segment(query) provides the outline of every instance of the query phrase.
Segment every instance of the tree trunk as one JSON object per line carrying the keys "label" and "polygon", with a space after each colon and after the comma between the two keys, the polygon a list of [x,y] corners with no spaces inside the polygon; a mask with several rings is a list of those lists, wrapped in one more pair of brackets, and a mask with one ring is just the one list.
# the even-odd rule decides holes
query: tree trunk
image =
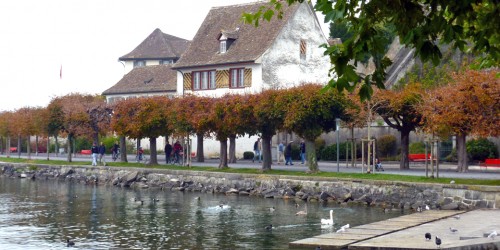
{"label": "tree trunk", "polygon": [[197,162],[204,162],[204,152],[203,148],[204,144],[204,138],[202,133],[197,133],[197,150],[196,154]]}
{"label": "tree trunk", "polygon": [[3,149],[3,138],[4,137],[0,136],[0,154],[3,154],[4,150]]}
{"label": "tree trunk", "polygon": [[400,130],[401,142],[401,151],[400,168],[401,170],[405,170],[409,169],[409,157],[408,159],[409,153],[409,137],[410,131],[402,130]]}
{"label": "tree trunk", "polygon": [[35,154],[37,157],[39,152],[38,151],[38,135],[36,135],[35,138]]}
{"label": "tree trunk", "polygon": [[158,165],[157,154],[157,138],[155,137],[151,137],[150,139],[149,137],[150,147],[150,165]]}
{"label": "tree trunk", "polygon": [[457,155],[458,161],[457,172],[467,172],[468,170],[468,159],[466,149],[466,134],[458,134],[456,137]]}
{"label": "tree trunk", "polygon": [[72,145],[73,137],[70,133],[68,136],[67,143],[67,160],[68,162],[72,162]]}
{"label": "tree trunk", "polygon": [[219,168],[228,168],[228,163],[227,146],[227,139],[223,139],[225,140],[220,140],[220,161]]}
{"label": "tree trunk", "polygon": [[262,169],[263,171],[267,171],[271,170],[272,163],[271,146],[271,140],[273,135],[264,134],[263,132],[262,137],[262,152],[261,152],[263,160],[262,165]]}
{"label": "tree trunk", "polygon": [[22,136],[18,135],[18,143],[17,148],[18,158],[22,157],[21,156],[21,150],[22,146],[21,148],[22,144],[21,137]]}
{"label": "tree trunk", "polygon": [[53,136],[55,137],[55,153],[56,157],[59,156],[59,148],[58,137],[57,135]]}
{"label": "tree trunk", "polygon": [[95,141],[96,145],[100,145],[99,142],[99,136],[98,132],[94,131],[93,134],[93,141],[94,143]]}
{"label": "tree trunk", "polygon": [[11,139],[9,135],[7,138],[7,144],[6,148],[7,154],[7,158],[10,158],[11,154],[11,149],[10,151],[11,145]]}
{"label": "tree trunk", "polygon": [[124,162],[128,162],[127,157],[126,139],[124,136],[120,136],[119,138],[120,144],[120,152],[121,161]]}
{"label": "tree trunk", "polygon": [[235,154],[236,142],[236,137],[235,135],[231,135],[230,137],[229,135],[229,163],[235,163],[237,162]]}
{"label": "tree trunk", "polygon": [[309,140],[306,138],[305,140],[306,156],[307,163],[310,171],[314,173],[318,172],[319,170],[316,153],[314,141]]}
{"label": "tree trunk", "polygon": [[47,156],[47,160],[50,160],[50,138],[51,137],[47,136],[47,145],[46,143],[47,151],[46,149]]}
{"label": "tree trunk", "polygon": [[31,159],[31,153],[30,140],[30,136],[27,136],[27,155],[28,159]]}

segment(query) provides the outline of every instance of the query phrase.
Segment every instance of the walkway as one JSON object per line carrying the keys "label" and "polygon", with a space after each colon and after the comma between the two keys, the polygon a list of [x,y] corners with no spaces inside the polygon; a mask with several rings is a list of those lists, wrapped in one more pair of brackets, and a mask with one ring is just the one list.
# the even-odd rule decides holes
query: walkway
{"label": "walkway", "polygon": [[[469,166],[469,172],[465,173],[459,173],[455,171],[457,167],[455,164],[440,164],[439,178],[452,178],[483,179],[500,179],[500,168],[489,167],[487,170],[478,166]],[[425,163],[412,163],[409,170],[399,170],[399,162],[383,162],[384,172],[374,172],[374,174],[380,173],[419,176],[425,176]],[[359,162],[356,168],[346,167],[345,162],[340,162],[337,169],[337,162],[329,162],[319,161],[319,167],[320,171],[329,172],[358,173],[362,172],[361,166]],[[239,160],[238,162],[229,164],[230,168],[261,168],[261,163],[256,162],[254,163],[250,160]],[[289,166],[273,164],[271,169],[282,170],[308,171],[307,165],[301,165],[300,162],[295,162],[293,166]],[[192,162],[192,166],[207,166],[216,167],[219,163],[219,159],[208,159],[203,162]],[[88,161],[90,166],[91,158],[89,155],[81,155],[77,154],[73,159],[75,161]],[[51,153],[50,160],[66,160],[66,155],[57,157]],[[45,159],[47,158],[46,154],[40,154],[36,157],[33,153],[31,157],[33,159]],[[165,160],[164,155],[159,155],[158,160],[160,164],[165,165]],[[128,155],[127,158],[129,162],[135,162],[135,155]],[[111,160],[110,155],[106,155],[106,159],[109,163]],[[10,157],[17,158],[17,154],[13,153]],[[26,158],[26,154],[22,154],[21,157]],[[0,157],[5,157],[5,155],[0,155]]]}
{"label": "walkway", "polygon": [[[296,241],[289,244],[291,248],[301,248],[313,249],[320,246],[322,250],[329,249],[436,249],[435,238],[437,235],[442,241],[441,249],[476,249],[498,249],[500,246],[500,236],[494,239],[486,237],[494,230],[500,233],[500,210],[477,210],[468,212],[458,211],[444,211],[433,210],[420,213],[416,213],[382,221],[359,226],[348,229],[344,232],[340,233],[333,233],[325,234],[306,239]],[[424,236],[427,232],[432,235],[432,240],[428,241]],[[453,233],[450,228],[458,229]]]}

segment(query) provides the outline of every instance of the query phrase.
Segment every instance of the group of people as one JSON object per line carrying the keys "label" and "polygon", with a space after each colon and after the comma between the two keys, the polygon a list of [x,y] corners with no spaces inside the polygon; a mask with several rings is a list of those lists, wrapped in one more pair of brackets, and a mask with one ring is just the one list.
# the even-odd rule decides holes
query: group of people
{"label": "group of people", "polygon": [[[179,141],[176,141],[173,146],[167,141],[167,143],[165,146],[166,162],[167,164],[172,163],[180,163],[182,154],[183,148]],[[106,147],[102,141],[99,146],[94,142],[91,148],[92,166],[96,166],[99,164],[106,166],[105,157]],[[112,147],[112,158],[115,162],[120,153],[120,146],[116,141]],[[144,151],[140,146],[137,151],[137,160],[140,161],[143,159],[143,155]]]}
{"label": "group of people", "polygon": [[96,146],[98,145],[94,142],[92,148],[91,146],[92,162],[92,166],[97,166],[98,162],[106,166],[106,164],[104,156],[106,149],[106,148],[103,142],[101,142],[100,146]]}
{"label": "group of people", "polygon": [[[183,148],[179,141],[176,141],[173,146],[167,141],[167,142],[164,149],[166,157],[166,162],[167,164],[172,163],[174,164],[179,163],[181,162],[181,158],[183,150]],[[171,158],[173,155],[173,159]]]}
{"label": "group of people", "polygon": [[[292,145],[293,141],[290,141],[285,147],[284,142],[280,142],[278,146],[278,153],[277,164],[281,164],[285,159],[285,165],[294,165],[292,161]],[[255,162],[257,159],[260,164],[262,161],[262,143],[261,138],[258,138],[256,142],[255,140],[254,147],[254,157],[251,162]],[[301,164],[305,164],[306,154],[305,142],[301,141],[299,145],[300,152]]]}

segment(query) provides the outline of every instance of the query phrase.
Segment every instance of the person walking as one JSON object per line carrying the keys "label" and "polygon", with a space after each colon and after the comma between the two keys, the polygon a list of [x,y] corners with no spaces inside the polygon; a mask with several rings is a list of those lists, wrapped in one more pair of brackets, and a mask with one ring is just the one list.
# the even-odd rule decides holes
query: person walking
{"label": "person walking", "polygon": [[285,158],[285,165],[295,165],[292,162],[292,142],[294,141],[290,141],[287,145],[284,152]]}
{"label": "person walking", "polygon": [[106,149],[106,148],[103,142],[102,141],[99,147],[99,163],[102,163],[104,167],[105,166],[106,166],[105,158],[104,157]]}
{"label": "person walking", "polygon": [[171,144],[167,141],[166,146],[165,144],[165,148],[164,151],[165,149],[166,162],[168,165],[171,161],[171,157],[173,148]]}
{"label": "person walking", "polygon": [[120,147],[118,143],[119,142],[115,142],[112,148],[112,157],[113,161],[116,161],[118,157],[119,153]]}
{"label": "person walking", "polygon": [[92,148],[91,146],[92,162],[92,166],[97,166],[97,159],[99,152],[99,148],[95,142],[94,141]]}
{"label": "person walking", "polygon": [[254,157],[252,161],[253,162],[255,162],[256,159],[260,161],[258,162],[261,162],[261,138],[258,138],[256,142],[255,140],[254,147]]}
{"label": "person walking", "polygon": [[283,142],[280,142],[278,146],[278,151],[277,164],[281,164],[282,161],[284,161],[284,146]]}
{"label": "person walking", "polygon": [[305,142],[302,140],[299,146],[300,150],[301,164],[304,164],[305,162],[306,151],[305,146]]}
{"label": "person walking", "polygon": [[179,141],[176,141],[173,146],[174,158],[174,163],[181,163],[181,153],[183,150],[183,148]]}

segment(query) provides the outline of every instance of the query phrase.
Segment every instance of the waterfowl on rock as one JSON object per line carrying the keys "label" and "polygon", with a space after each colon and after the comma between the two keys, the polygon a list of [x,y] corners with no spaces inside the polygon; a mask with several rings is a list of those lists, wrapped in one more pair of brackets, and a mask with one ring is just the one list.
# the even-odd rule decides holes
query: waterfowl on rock
{"label": "waterfowl on rock", "polygon": [[67,243],[67,247],[70,247],[75,245],[75,243],[68,238],[66,242]]}

